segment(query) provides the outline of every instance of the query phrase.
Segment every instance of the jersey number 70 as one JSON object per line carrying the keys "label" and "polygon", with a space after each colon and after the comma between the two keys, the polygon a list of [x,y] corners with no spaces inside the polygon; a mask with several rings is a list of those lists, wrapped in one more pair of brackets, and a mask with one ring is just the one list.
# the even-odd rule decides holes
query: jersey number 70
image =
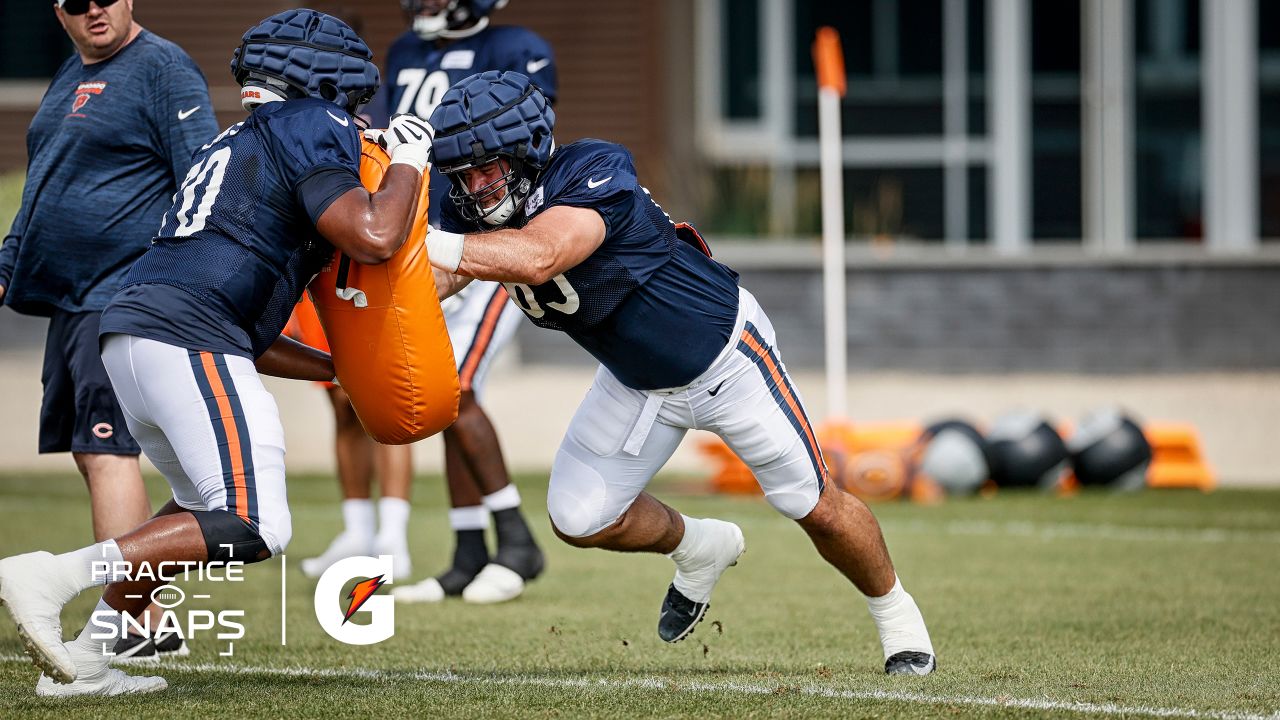
{"label": "jersey number 70", "polygon": [[421,118],[427,119],[450,86],[448,74],[441,69],[428,74],[424,68],[405,68],[398,73],[396,81],[398,86],[403,87],[404,91],[396,109],[397,114],[411,112]]}

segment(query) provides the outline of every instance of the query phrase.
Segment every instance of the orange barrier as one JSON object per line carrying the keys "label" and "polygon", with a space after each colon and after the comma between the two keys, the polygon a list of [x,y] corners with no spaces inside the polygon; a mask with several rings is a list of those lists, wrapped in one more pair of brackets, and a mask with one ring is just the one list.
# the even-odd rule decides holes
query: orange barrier
{"label": "orange barrier", "polygon": [[[428,183],[424,176],[419,197],[417,214],[410,236],[400,251],[385,264],[367,266],[344,261],[339,252],[308,287],[331,348],[337,375],[367,433],[376,441],[386,444],[406,444],[442,431],[456,419],[459,397],[457,370],[426,250]],[[369,191],[377,190],[391,160],[379,146],[366,140],[362,148],[361,181]]]}
{"label": "orange barrier", "polygon": [[[923,424],[908,421],[853,424],[847,421],[826,422],[816,431],[834,483],[865,500],[886,500],[906,497],[918,502],[934,502],[942,497],[942,488],[915,472],[921,447],[916,443],[923,429]],[[1208,491],[1216,487],[1216,477],[1204,458],[1197,432],[1188,423],[1154,422],[1143,425],[1143,432],[1152,447],[1153,457],[1147,476],[1147,486],[1154,488],[1191,488]],[[760,489],[749,469],[717,437],[701,442],[699,449],[717,464],[710,481],[715,492],[760,494]],[[1068,475],[1058,494],[1071,494],[1079,488],[1073,475]]]}
{"label": "orange barrier", "polygon": [[1199,438],[1194,426],[1186,423],[1152,423],[1143,427],[1143,432],[1152,446],[1153,458],[1147,476],[1147,486],[1155,488],[1192,488],[1207,492],[1216,487],[1216,476],[1204,457]]}

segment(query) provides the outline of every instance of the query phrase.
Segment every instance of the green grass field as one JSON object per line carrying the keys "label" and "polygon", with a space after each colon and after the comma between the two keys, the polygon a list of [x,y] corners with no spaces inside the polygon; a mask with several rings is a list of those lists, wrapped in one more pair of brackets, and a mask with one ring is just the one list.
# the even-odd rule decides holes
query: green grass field
{"label": "green grass field", "polygon": [[[1280,716],[1280,492],[1153,492],[1129,496],[1087,495],[1066,499],[1011,494],[926,507],[898,504],[876,506],[901,576],[926,613],[939,654],[941,671],[928,678],[885,678],[874,629],[859,595],[818,558],[801,532],[758,499],[703,496],[673,478],[654,483],[656,492],[688,514],[718,516],[742,524],[749,552],[719,585],[708,618],[688,641],[668,647],[655,636],[657,609],[673,568],[665,558],[576,550],[553,541],[542,509],[543,479],[520,480],[535,529],[549,553],[549,571],[520,599],[506,606],[472,607],[461,602],[397,608],[395,637],[367,648],[343,645],[323,634],[312,613],[313,585],[296,569],[298,560],[323,549],[340,519],[331,478],[298,477],[290,485],[295,535],[287,557],[287,646],[280,647],[280,561],[252,566],[235,590],[189,583],[186,590],[214,595],[200,607],[246,609],[247,637],[224,659],[214,639],[196,640],[191,656],[159,667],[171,688],[160,695],[111,700],[42,701],[33,696],[36,671],[24,658],[9,619],[0,620],[0,717],[435,717],[737,717],[764,716],[917,717],[1134,716],[1241,718]],[[0,477],[0,556],[38,549],[65,551],[89,541],[89,518],[84,488],[75,476]],[[419,478],[412,536],[416,578],[441,569],[451,548],[438,478]],[[64,613],[64,627],[79,629],[94,599],[85,595]],[[152,480],[156,500],[164,498],[162,481]]]}

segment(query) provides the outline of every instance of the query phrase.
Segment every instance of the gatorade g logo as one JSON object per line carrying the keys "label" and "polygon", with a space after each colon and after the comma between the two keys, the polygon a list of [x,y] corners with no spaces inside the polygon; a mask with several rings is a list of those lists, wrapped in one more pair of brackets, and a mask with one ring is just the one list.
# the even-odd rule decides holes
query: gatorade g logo
{"label": "gatorade g logo", "polygon": [[[391,596],[375,594],[381,586],[393,582],[392,555],[383,555],[378,557],[356,556],[339,561],[324,572],[315,589],[314,608],[317,619],[323,629],[333,638],[347,644],[356,645],[369,645],[383,641],[394,635],[394,604]],[[360,612],[370,614],[372,621],[366,624],[355,623]],[[345,585],[353,579],[363,579],[347,593],[342,592]]]}

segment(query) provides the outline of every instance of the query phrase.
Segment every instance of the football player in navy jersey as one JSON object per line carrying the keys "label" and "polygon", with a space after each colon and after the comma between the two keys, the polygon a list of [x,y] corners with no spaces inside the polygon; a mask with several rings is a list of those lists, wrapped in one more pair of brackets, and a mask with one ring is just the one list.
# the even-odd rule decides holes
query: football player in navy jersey
{"label": "football player in navy jersey", "polygon": [[[124,564],[159,568],[162,562],[255,562],[282,553],[291,536],[291,521],[285,495],[283,428],[274,402],[257,372],[310,380],[333,378],[330,357],[279,336],[304,287],[337,249],[361,264],[385,262],[402,246],[411,227],[428,152],[428,127],[411,115],[393,119],[382,140],[392,160],[378,192],[366,192],[359,179],[360,131],[352,114],[374,94],[380,76],[366,44],[340,20],[311,10],[289,10],[266,19],[246,33],[231,62],[249,116],[200,149],[150,249],[134,264],[102,316],[102,357],[132,434],[170,484],[174,497],[150,521],[117,538],[57,556],[41,551],[0,560],[0,594],[33,660],[44,672],[37,685],[38,695],[108,695],[164,689],[165,679],[131,676],[107,666],[106,648],[93,634],[120,633],[124,622],[103,624],[103,617],[136,616],[160,582],[123,574]],[[73,642],[62,643],[59,613],[66,602],[91,586],[108,584],[90,623]]]}
{"label": "football player in navy jersey", "polygon": [[546,502],[556,534],[572,546],[667,554],[675,563],[675,575],[662,603],[657,632],[668,643],[684,639],[705,614],[714,585],[746,548],[741,530],[730,522],[686,517],[643,491],[691,427],[715,432],[752,469],[769,503],[804,529],[820,553],[865,595],[884,649],[885,671],[891,674],[929,674],[937,662],[919,607],[899,582],[875,519],[863,503],[829,483],[828,471],[800,399],[782,364],[770,321],[751,294],[738,286],[736,272],[715,260],[690,226],[674,224],[639,183],[630,153],[618,144],[586,139],[557,148],[553,140],[554,113],[538,89],[519,73],[485,72],[451,87],[431,116],[433,163],[452,180],[451,204],[442,210],[442,231],[427,236],[443,296],[475,277],[502,281],[514,301],[537,326],[563,331],[601,362],[594,383],[574,417],[554,460]]}
{"label": "football player in navy jersey", "polygon": [[[497,282],[476,282],[442,305],[454,348],[462,393],[458,421],[444,431],[446,477],[450,498],[449,522],[456,536],[452,561],[446,571],[415,584],[397,586],[392,593],[400,602],[439,602],[452,595],[473,603],[496,603],[520,596],[527,581],[539,575],[545,561],[520,510],[520,494],[510,479],[496,431],[479,401],[492,360],[509,341],[520,321],[521,312],[507,301],[507,290]],[[507,0],[400,0],[412,27],[392,43],[386,61],[386,80],[379,97],[390,112],[428,117],[449,86],[481,70],[514,70],[529,75],[549,102],[554,102],[557,90],[556,67],[548,42],[524,27],[490,25],[491,13],[505,5]],[[429,219],[438,227],[441,209],[448,204],[448,179],[432,171]],[[485,537],[492,516],[498,543],[491,557]]]}

